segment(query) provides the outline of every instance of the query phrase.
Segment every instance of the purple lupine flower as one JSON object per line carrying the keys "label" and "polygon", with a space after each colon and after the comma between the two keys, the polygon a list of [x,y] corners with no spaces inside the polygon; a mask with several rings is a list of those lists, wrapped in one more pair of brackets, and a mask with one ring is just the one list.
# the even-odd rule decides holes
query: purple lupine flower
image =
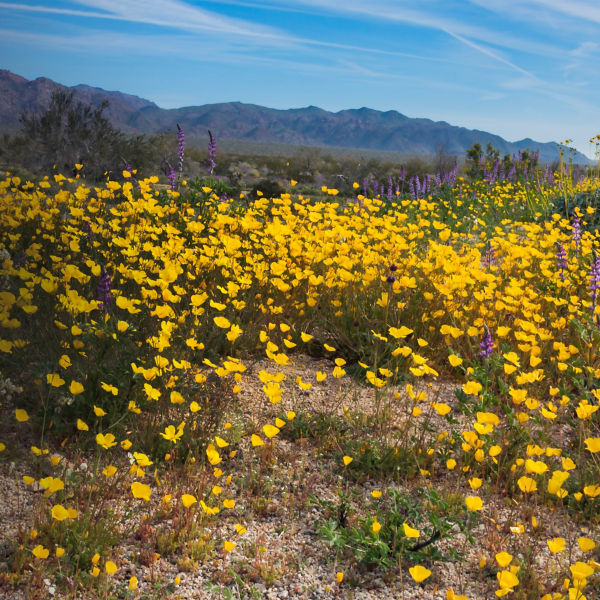
{"label": "purple lupine flower", "polygon": [[557,266],[560,271],[560,277],[563,282],[565,279],[564,271],[568,270],[568,265],[566,252],[564,246],[558,241],[556,241],[556,254]]}
{"label": "purple lupine flower", "polygon": [[208,153],[209,167],[209,173],[212,175],[216,166],[215,160],[216,156],[216,139],[212,134],[210,130],[208,130],[209,136]]}
{"label": "purple lupine flower", "polygon": [[400,176],[401,180],[405,181],[404,180],[406,175],[406,170],[404,166],[401,169]]}
{"label": "purple lupine flower", "polygon": [[573,240],[575,243],[576,248],[579,252],[581,240],[582,234],[581,226],[581,222],[578,214],[575,214],[573,218],[572,225],[573,232],[572,234]]}
{"label": "purple lupine flower", "polygon": [[485,253],[482,257],[481,262],[481,267],[490,269],[492,266],[496,264],[495,250],[489,241]]}
{"label": "purple lupine flower", "polygon": [[88,221],[84,221],[82,227],[82,229],[87,238],[90,239],[93,237],[93,234],[90,223]]}
{"label": "purple lupine flower", "polygon": [[374,181],[373,186],[374,194],[375,198],[378,194],[379,187],[379,183],[378,181]]}
{"label": "purple lupine flower", "polygon": [[394,283],[396,281],[396,277],[392,275],[388,275],[386,279],[387,283]]}
{"label": "purple lupine flower", "polygon": [[413,200],[416,200],[416,194],[414,182],[414,178],[411,178],[409,182],[409,191]]}
{"label": "purple lupine flower", "polygon": [[99,308],[108,314],[112,300],[111,292],[112,284],[112,279],[104,267],[103,267],[98,285],[97,286],[97,299],[99,302]]}
{"label": "purple lupine flower", "polygon": [[136,178],[133,173],[133,169],[130,163],[126,161],[125,160],[124,166],[124,170],[128,171],[130,173],[131,177],[131,181],[133,181],[138,189],[141,187],[138,180]]}
{"label": "purple lupine flower", "polygon": [[185,136],[183,128],[182,129],[178,123],[177,125],[178,132],[177,139],[177,149],[178,167],[178,171],[181,173],[183,169],[183,165],[185,146]]}
{"label": "purple lupine flower", "polygon": [[450,172],[444,174],[443,179],[443,183],[448,185],[448,186],[452,187],[455,185],[458,172],[458,164],[456,164]]}
{"label": "purple lupine flower", "polygon": [[176,186],[176,175],[174,169],[169,165],[168,173],[167,176],[171,190],[174,191]]}
{"label": "purple lupine flower", "polygon": [[489,358],[493,352],[494,344],[491,334],[487,325],[484,325],[484,333],[480,345],[481,350],[479,353],[479,358]]}
{"label": "purple lupine flower", "polygon": [[364,178],[362,184],[363,192],[363,196],[366,197],[367,197],[368,185],[366,178],[365,180]]}
{"label": "purple lupine flower", "polygon": [[589,281],[589,289],[592,302],[592,313],[594,313],[597,302],[598,297],[600,288],[600,255],[596,254],[595,249],[592,255],[592,261],[590,270]]}
{"label": "purple lupine flower", "polygon": [[393,194],[393,182],[391,176],[389,176],[388,181],[387,198],[389,202],[391,202]]}

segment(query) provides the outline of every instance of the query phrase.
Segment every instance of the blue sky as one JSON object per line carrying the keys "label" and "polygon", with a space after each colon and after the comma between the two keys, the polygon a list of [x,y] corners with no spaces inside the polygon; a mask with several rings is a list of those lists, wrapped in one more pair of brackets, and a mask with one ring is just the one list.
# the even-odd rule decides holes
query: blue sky
{"label": "blue sky", "polygon": [[139,95],[167,108],[235,100],[279,108],[315,105],[333,111],[364,106],[382,110],[393,109],[412,117],[424,117],[496,133],[512,141],[528,137],[541,141],[573,139],[577,149],[591,156],[594,150],[587,141],[600,132],[600,3],[596,0],[238,0],[76,0],[67,1],[24,0],[0,2],[0,66],[30,79],[44,75],[68,86],[81,83]]}

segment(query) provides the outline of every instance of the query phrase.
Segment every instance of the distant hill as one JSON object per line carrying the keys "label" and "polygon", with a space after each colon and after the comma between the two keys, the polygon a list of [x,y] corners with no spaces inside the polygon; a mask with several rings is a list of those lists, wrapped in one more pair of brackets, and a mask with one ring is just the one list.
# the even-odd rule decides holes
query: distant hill
{"label": "distant hill", "polygon": [[[37,113],[47,108],[53,89],[72,89],[78,100],[97,106],[106,98],[110,103],[106,115],[115,126],[128,133],[155,134],[175,130],[178,122],[189,137],[205,137],[208,128],[220,139],[242,140],[292,145],[341,147],[418,154],[434,154],[441,149],[447,153],[461,156],[475,141],[485,147],[489,141],[503,154],[516,154],[521,150],[539,150],[541,162],[551,162],[559,158],[559,146],[555,142],[541,143],[528,138],[514,142],[509,142],[494,134],[421,118],[411,118],[393,110],[384,112],[366,108],[342,110],[334,113],[312,106],[301,108],[281,110],[237,102],[212,104],[174,109],[162,109],[152,102],[132,95],[81,85],[68,88],[44,77],[31,81],[5,70],[0,70],[0,128],[13,131],[17,128],[19,115],[25,111]],[[586,164],[590,162],[582,153],[576,153],[575,162]]]}

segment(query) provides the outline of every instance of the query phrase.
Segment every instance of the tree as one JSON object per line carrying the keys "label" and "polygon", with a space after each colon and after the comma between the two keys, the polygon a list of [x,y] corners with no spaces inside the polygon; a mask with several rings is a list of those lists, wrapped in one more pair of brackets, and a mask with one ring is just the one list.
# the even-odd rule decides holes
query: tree
{"label": "tree", "polygon": [[493,169],[497,161],[499,161],[500,155],[500,151],[496,149],[490,141],[487,145],[486,148],[485,156],[484,160],[486,168],[490,170]]}
{"label": "tree", "polygon": [[451,171],[457,163],[457,157],[448,153],[444,144],[439,144],[436,149],[436,152],[433,161],[433,169],[435,173],[442,175]]}
{"label": "tree", "polygon": [[53,168],[66,172],[72,170],[77,162],[83,164],[86,177],[97,179],[101,178],[105,172],[122,169],[127,161],[127,157],[135,155],[137,159],[150,160],[152,152],[149,143],[143,135],[127,139],[124,134],[113,126],[103,114],[108,106],[108,100],[104,100],[97,108],[75,100],[73,92],[58,90],[52,93],[50,104],[45,112],[38,116],[30,113],[23,113],[20,118],[24,135],[32,146],[32,159],[37,162],[37,166],[46,170]]}
{"label": "tree", "polygon": [[475,142],[466,152],[466,173],[472,178],[478,178],[481,174],[481,163],[483,152],[481,144]]}

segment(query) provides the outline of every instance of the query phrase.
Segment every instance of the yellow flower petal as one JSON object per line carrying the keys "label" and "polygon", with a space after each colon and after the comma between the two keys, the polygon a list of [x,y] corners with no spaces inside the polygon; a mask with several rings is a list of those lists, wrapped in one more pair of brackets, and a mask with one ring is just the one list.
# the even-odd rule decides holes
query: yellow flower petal
{"label": "yellow flower petal", "polygon": [[482,510],[483,506],[482,499],[478,496],[467,496],[465,499],[465,504],[469,510],[473,511],[477,511]]}
{"label": "yellow flower petal", "polygon": [[410,527],[407,523],[403,523],[403,525],[404,535],[409,538],[419,538],[420,536],[420,531],[417,529]]}
{"label": "yellow flower petal", "polygon": [[187,494],[182,494],[181,498],[183,505],[187,508],[191,506],[195,503],[197,502],[197,500],[193,495]]}
{"label": "yellow flower petal", "polygon": [[105,566],[105,570],[107,574],[111,575],[115,573],[118,569],[116,564],[114,562],[109,560],[110,561],[106,561]]}
{"label": "yellow flower petal", "polygon": [[16,409],[15,412],[15,417],[17,421],[22,422],[29,420],[29,416],[26,410],[22,409]]}
{"label": "yellow flower petal", "polygon": [[431,571],[421,565],[416,565],[410,568],[409,572],[414,581],[418,583],[422,582],[426,579],[431,575]]}
{"label": "yellow flower petal", "polygon": [[554,538],[551,540],[547,540],[548,547],[552,553],[559,553],[564,550],[566,546],[566,542],[564,538]]}

